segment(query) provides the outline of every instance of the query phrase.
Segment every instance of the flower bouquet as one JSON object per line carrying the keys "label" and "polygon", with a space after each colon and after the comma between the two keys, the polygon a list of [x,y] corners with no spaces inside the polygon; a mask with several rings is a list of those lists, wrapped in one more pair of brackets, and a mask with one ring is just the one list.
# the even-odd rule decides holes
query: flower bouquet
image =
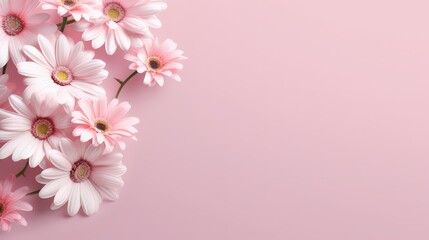
{"label": "flower bouquet", "polygon": [[[56,210],[65,206],[70,217],[76,215],[80,209],[87,215],[95,214],[104,200],[115,200],[119,198],[118,191],[124,184],[122,177],[127,170],[122,160],[127,138],[136,140],[138,118],[128,116],[131,105],[118,99],[122,91],[130,80],[139,77],[145,85],[152,87],[156,85],[163,86],[166,78],[182,81],[178,73],[184,67],[179,61],[185,59],[182,52],[172,40],[159,41],[151,32],[151,28],[161,28],[161,23],[156,14],[168,8],[166,2],[151,0],[0,0],[0,20],[2,24],[0,32],[0,66],[3,70],[0,79],[0,140],[2,144],[0,151],[0,159],[10,159],[15,162],[24,161],[25,165],[21,172],[2,177],[0,184],[0,230],[9,232],[14,222],[26,226],[27,222],[20,212],[34,209],[25,199],[26,195],[35,194],[44,199],[53,198],[51,209]],[[92,49],[85,49],[83,42],[66,36],[63,31],[68,27],[82,33],[81,40],[90,41],[93,49],[104,47],[108,56],[120,53],[129,62],[130,75],[125,79],[109,77],[104,58],[99,60]],[[14,190],[15,179],[24,175],[28,167],[41,169],[35,180],[44,186],[40,189],[30,189],[25,186]],[[102,83],[111,80],[119,83],[115,99],[107,99]],[[9,79],[6,67],[13,63],[24,79]],[[22,92],[13,89],[12,84],[26,86]],[[57,23],[51,15],[60,15],[62,21]]]}

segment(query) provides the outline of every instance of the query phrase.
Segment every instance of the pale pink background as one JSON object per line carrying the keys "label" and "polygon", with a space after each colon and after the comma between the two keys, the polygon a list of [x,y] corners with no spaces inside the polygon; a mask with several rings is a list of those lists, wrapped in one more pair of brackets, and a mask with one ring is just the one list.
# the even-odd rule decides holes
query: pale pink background
{"label": "pale pink background", "polygon": [[[132,114],[141,118],[139,143],[130,142],[125,153],[125,162],[129,169],[124,178],[126,183],[117,202],[103,204],[100,212],[89,218],[82,215],[72,218],[67,217],[64,210],[49,211],[50,200],[31,199],[35,206],[35,212],[26,215],[30,225],[26,228],[17,226],[11,234],[0,233],[1,240],[54,239],[199,240],[429,240],[429,28],[428,1],[424,0],[221,0],[217,1],[169,0],[169,11],[160,15],[165,27],[155,32],[163,38],[171,36],[188,55],[182,83],[168,81],[165,87],[149,89],[136,79],[126,89],[120,99],[133,103]],[[111,77],[105,84],[111,97],[117,86],[112,77],[125,77],[127,64],[121,60],[121,52],[107,62]],[[12,165],[5,161],[0,163],[2,176],[10,170],[17,171],[23,163]],[[22,182],[33,182],[34,171]]]}

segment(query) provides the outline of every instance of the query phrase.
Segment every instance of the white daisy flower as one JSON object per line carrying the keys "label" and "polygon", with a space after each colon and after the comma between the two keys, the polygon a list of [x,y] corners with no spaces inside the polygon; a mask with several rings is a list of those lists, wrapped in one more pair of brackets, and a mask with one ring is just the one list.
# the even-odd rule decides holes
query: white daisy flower
{"label": "white daisy flower", "polygon": [[44,170],[35,178],[38,182],[45,185],[40,191],[39,196],[44,199],[54,197],[51,209],[55,210],[68,203],[68,214],[72,216],[76,215],[81,207],[86,215],[91,215],[97,212],[103,199],[114,200],[118,199],[118,191],[124,184],[121,176],[126,172],[126,168],[122,163],[122,153],[111,153],[105,154],[105,147],[96,147],[91,144],[78,141],[73,142],[67,139],[62,139],[60,143],[60,150],[52,150],[47,153],[47,157],[53,166]]}
{"label": "white daisy flower", "polygon": [[104,68],[106,63],[97,59],[93,59],[95,53],[91,51],[84,51],[84,47],[82,41],[75,44],[69,39],[62,35],[57,38],[55,42],[51,42],[43,36],[39,34],[38,39],[40,50],[32,46],[25,46],[22,51],[33,61],[19,63],[17,66],[18,72],[25,77],[24,83],[29,86],[24,90],[24,95],[27,99],[35,94],[47,94],[55,96],[59,103],[65,105],[69,111],[73,110],[75,103],[75,99],[90,98],[105,95],[105,91],[101,86],[103,80],[107,78],[108,73]]}
{"label": "white daisy flower", "polygon": [[66,131],[70,128],[71,119],[61,106],[49,96],[34,95],[30,101],[26,101],[20,97],[12,94],[9,98],[10,105],[17,113],[10,113],[3,109],[0,109],[0,115],[7,115],[8,117],[0,121],[0,140],[7,141],[0,150],[0,159],[4,159],[12,155],[12,161],[17,161],[29,159],[29,165],[34,168],[40,164],[44,158],[47,150],[57,147],[60,139],[66,137]]}

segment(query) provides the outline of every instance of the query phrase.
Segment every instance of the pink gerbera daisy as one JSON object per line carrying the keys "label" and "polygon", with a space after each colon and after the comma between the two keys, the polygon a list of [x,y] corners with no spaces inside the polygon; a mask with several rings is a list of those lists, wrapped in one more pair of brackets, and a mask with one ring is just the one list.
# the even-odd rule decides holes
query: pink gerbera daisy
{"label": "pink gerbera daisy", "polygon": [[67,139],[62,139],[60,143],[60,150],[52,150],[47,153],[47,157],[53,166],[44,170],[35,178],[38,182],[45,185],[40,191],[39,196],[44,199],[56,196],[55,197],[50,209],[57,209],[68,203],[68,215],[75,216],[81,207],[87,215],[91,215],[98,211],[103,198],[110,200],[116,200],[118,197],[118,191],[124,184],[121,176],[126,172],[126,168],[122,163],[122,153],[104,153],[104,147],[95,147],[90,144],[77,141],[73,142]]}
{"label": "pink gerbera daisy", "polygon": [[108,152],[112,151],[115,144],[118,144],[123,151],[125,148],[125,144],[122,140],[125,138],[129,138],[136,139],[134,135],[138,130],[133,126],[139,122],[139,119],[135,117],[125,117],[131,107],[128,102],[119,103],[117,98],[113,100],[107,105],[106,97],[101,97],[96,100],[81,100],[78,102],[79,110],[72,113],[72,122],[78,125],[73,132],[73,136],[80,136],[81,142],[86,142],[92,140],[93,145],[97,146],[101,144],[105,145]]}
{"label": "pink gerbera daisy", "polygon": [[34,208],[27,202],[22,199],[26,196],[29,191],[28,187],[22,187],[13,192],[12,189],[15,183],[16,177],[11,174],[4,182],[0,183],[0,229],[3,231],[11,231],[12,227],[12,223],[16,222],[23,226],[27,226],[27,223],[25,219],[18,211],[30,211]]}
{"label": "pink gerbera daisy", "polygon": [[57,26],[55,24],[48,22],[49,15],[45,13],[41,13],[37,8],[39,1],[37,0],[0,0],[0,20],[2,24],[0,32],[0,67],[4,67],[8,61],[10,56],[15,64],[26,60],[21,50],[24,45],[34,45],[36,42],[38,33],[43,34],[52,34],[57,30]]}
{"label": "pink gerbera daisy", "polygon": [[63,17],[67,15],[71,15],[76,21],[80,21],[82,17],[88,21],[92,18],[98,18],[103,14],[98,10],[100,7],[100,1],[88,0],[40,0],[42,9],[48,10],[52,9],[57,10],[59,16]]}
{"label": "pink gerbera daisy", "polygon": [[104,79],[108,76],[108,72],[104,68],[106,64],[102,61],[94,58],[94,51],[84,51],[84,47],[82,42],[74,44],[62,34],[55,42],[51,42],[43,36],[39,34],[38,39],[40,50],[30,46],[25,46],[23,50],[26,55],[33,61],[31,62],[22,62],[17,65],[18,71],[21,75],[26,76],[24,83],[29,86],[24,90],[24,95],[28,98],[35,94],[46,94],[53,95],[60,104],[64,104],[70,112],[74,107],[75,103],[75,99],[88,98],[96,96],[105,95],[105,91],[101,86]]}
{"label": "pink gerbera daisy", "polygon": [[25,101],[20,97],[12,94],[9,98],[10,104],[17,114],[10,113],[0,108],[0,113],[5,112],[10,116],[0,121],[0,140],[7,141],[0,150],[0,159],[4,159],[11,156],[13,161],[29,159],[29,165],[34,168],[40,164],[44,158],[47,150],[57,147],[60,138],[66,137],[66,131],[69,127],[70,123],[70,118],[61,106],[49,96],[35,95],[29,101]]}
{"label": "pink gerbera daisy", "polygon": [[158,39],[147,41],[143,48],[135,49],[130,53],[125,55],[125,59],[131,61],[132,63],[129,68],[138,72],[139,73],[145,73],[144,84],[151,86],[154,86],[157,82],[160,86],[164,86],[164,77],[169,77],[178,81],[182,81],[178,73],[178,72],[183,69],[183,65],[177,61],[185,59],[187,58],[183,56],[183,51],[177,49],[177,44],[169,39],[160,45]]}
{"label": "pink gerbera daisy", "polygon": [[167,8],[167,4],[161,1],[141,0],[103,0],[102,7],[103,16],[91,23],[87,22],[80,22],[76,27],[76,29],[83,32],[82,39],[85,41],[92,41],[93,48],[98,48],[105,44],[106,51],[109,55],[113,55],[117,49],[118,44],[122,50],[129,50],[130,46],[137,47],[142,47],[144,39],[153,37],[148,27],[161,28],[161,21],[154,15]]}

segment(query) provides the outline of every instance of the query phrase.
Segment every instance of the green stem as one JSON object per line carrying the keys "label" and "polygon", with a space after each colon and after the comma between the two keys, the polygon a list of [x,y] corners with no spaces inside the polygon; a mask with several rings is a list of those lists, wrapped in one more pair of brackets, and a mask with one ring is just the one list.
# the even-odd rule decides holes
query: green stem
{"label": "green stem", "polygon": [[29,161],[28,159],[23,169],[17,174],[16,175],[17,178],[21,176],[26,176],[24,175],[26,171],[29,166]]}
{"label": "green stem", "polygon": [[120,84],[120,86],[116,94],[115,98],[118,98],[120,94],[125,86],[134,76],[138,74],[138,73],[139,72],[135,71],[124,81],[122,81],[118,79],[115,80],[118,81]]}
{"label": "green stem", "polygon": [[2,73],[3,75],[6,74],[6,70],[7,70],[8,63],[6,63],[6,64],[3,68]]}
{"label": "green stem", "polygon": [[63,32],[64,32],[66,26],[68,21],[68,17],[63,17],[62,25],[61,26],[60,31]]}
{"label": "green stem", "polygon": [[35,195],[39,193],[41,190],[40,188],[39,190],[37,190],[27,194],[27,196],[31,195]]}
{"label": "green stem", "polygon": [[[68,20],[66,24],[67,25],[68,25],[72,24],[76,22],[76,20],[72,19],[74,20]],[[57,27],[61,27],[63,23],[59,23],[58,22]]]}

